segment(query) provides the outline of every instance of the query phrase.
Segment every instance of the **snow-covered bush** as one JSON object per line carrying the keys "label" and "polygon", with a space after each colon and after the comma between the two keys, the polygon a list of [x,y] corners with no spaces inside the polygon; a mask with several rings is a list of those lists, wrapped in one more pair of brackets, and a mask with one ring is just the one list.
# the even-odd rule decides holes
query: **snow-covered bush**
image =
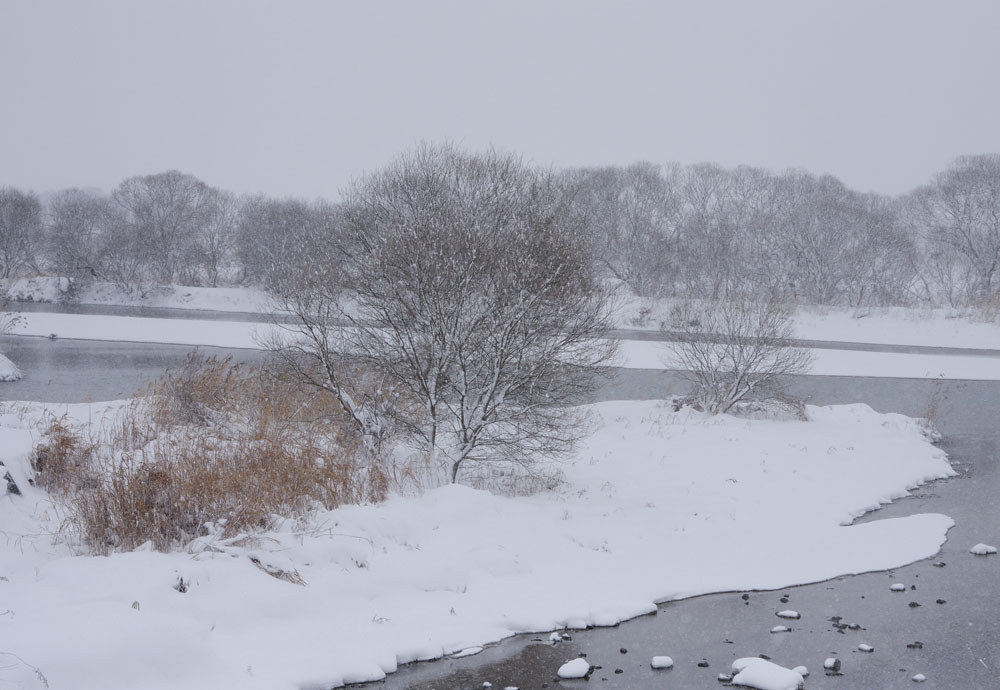
{"label": "snow-covered bush", "polygon": [[62,495],[70,505],[70,524],[95,553],[133,549],[148,541],[158,550],[177,548],[213,529],[225,535],[243,534],[268,526],[274,515],[298,517],[319,506],[330,509],[343,504],[377,501],[409,477],[403,469],[374,462],[344,418],[344,413],[332,396],[306,390],[256,368],[192,354],[179,369],[170,372],[120,412],[114,423],[95,433],[93,438],[68,428],[62,420],[53,420],[36,452],[34,467],[41,484]]}

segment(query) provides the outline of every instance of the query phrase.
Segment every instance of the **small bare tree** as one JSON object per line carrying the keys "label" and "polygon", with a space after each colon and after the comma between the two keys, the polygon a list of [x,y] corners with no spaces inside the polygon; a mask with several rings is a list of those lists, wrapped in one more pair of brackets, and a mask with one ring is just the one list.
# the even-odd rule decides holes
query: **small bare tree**
{"label": "small bare tree", "polygon": [[807,372],[813,357],[808,350],[792,347],[789,341],[791,336],[790,308],[777,301],[752,301],[746,298],[733,298],[728,300],[681,305],[675,313],[672,336],[676,339],[667,344],[669,367],[684,371],[693,384],[692,396],[697,406],[712,414],[726,413],[739,403],[752,398],[780,393],[780,377]]}

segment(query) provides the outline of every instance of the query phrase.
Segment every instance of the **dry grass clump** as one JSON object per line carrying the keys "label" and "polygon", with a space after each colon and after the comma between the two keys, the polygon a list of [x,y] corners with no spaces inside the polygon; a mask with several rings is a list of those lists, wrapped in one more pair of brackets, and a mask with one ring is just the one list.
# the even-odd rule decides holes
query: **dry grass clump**
{"label": "dry grass clump", "polygon": [[[180,368],[165,375],[100,433],[99,452],[90,454],[72,487],[73,523],[93,551],[131,550],[150,540],[157,550],[170,550],[214,529],[229,537],[267,527],[274,515],[295,516],[318,506],[330,509],[342,504],[382,500],[388,491],[392,473],[366,450],[334,397],[320,391],[308,391],[265,370],[192,353]],[[84,442],[67,431],[52,436],[39,450],[65,447],[69,459]],[[52,464],[53,450],[44,450],[44,464]]]}
{"label": "dry grass clump", "polygon": [[66,416],[58,417],[50,415],[43,436],[43,441],[35,446],[31,464],[34,474],[34,484],[53,493],[64,493],[81,489],[93,488],[95,481],[92,469],[95,447],[94,443],[86,441],[79,432],[71,428]]}

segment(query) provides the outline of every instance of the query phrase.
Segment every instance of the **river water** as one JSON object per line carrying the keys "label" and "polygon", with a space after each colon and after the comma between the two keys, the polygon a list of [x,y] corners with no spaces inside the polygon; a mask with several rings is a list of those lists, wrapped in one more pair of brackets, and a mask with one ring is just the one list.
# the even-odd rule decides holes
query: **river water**
{"label": "river water", "polygon": [[[580,653],[602,668],[587,681],[559,682],[559,687],[654,688],[719,688],[716,678],[737,657],[765,654],[785,666],[804,664],[813,671],[806,688],[879,689],[915,687],[909,677],[918,672],[927,675],[929,688],[997,690],[1000,686],[1000,557],[974,557],[967,551],[975,542],[1000,543],[1000,469],[1000,382],[952,381],[831,377],[797,377],[788,382],[792,391],[814,404],[865,402],[877,410],[924,416],[932,409],[947,452],[960,476],[918,488],[912,496],[866,516],[861,521],[940,511],[957,521],[939,556],[887,573],[865,574],[773,592],[717,594],[662,604],[657,615],[632,620],[614,628],[572,632],[572,641],[553,645],[543,636],[519,636],[490,647],[477,656],[407,665],[375,687],[390,689],[421,688],[444,690],[484,686],[532,688],[552,687],[557,666]],[[23,381],[0,384],[0,399],[75,402],[124,398],[186,357],[191,347],[5,337],[0,348],[27,373]],[[598,399],[655,398],[683,392],[683,380],[669,372],[622,370],[599,392]],[[773,614],[784,607],[798,610],[804,617],[791,623],[792,633],[773,635],[768,630],[780,622]],[[258,362],[263,355],[254,351],[201,348],[205,353]],[[662,653],[673,657],[677,665],[670,671],[651,671],[648,659]],[[825,677],[821,663],[831,655],[843,659],[842,676]],[[829,619],[860,625],[862,630],[838,630]],[[917,587],[901,594],[888,591],[894,581]],[[861,641],[876,647],[869,655],[855,649]]]}

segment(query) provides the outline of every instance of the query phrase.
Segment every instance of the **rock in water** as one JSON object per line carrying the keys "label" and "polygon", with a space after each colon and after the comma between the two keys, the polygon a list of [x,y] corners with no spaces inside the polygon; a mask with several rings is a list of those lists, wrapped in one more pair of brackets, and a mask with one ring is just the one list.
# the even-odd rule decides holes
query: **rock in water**
{"label": "rock in water", "polygon": [[897,592],[901,592],[906,590],[906,586],[901,583],[897,583],[890,586],[890,591]]}
{"label": "rock in water", "polygon": [[803,676],[795,671],[756,657],[740,658],[733,662],[732,670],[735,674],[732,679],[733,685],[740,685],[763,690],[797,690],[803,686]]}
{"label": "rock in water", "polygon": [[589,662],[582,658],[577,658],[562,665],[558,670],[557,674],[560,679],[575,679],[584,678],[590,672],[591,668]]}
{"label": "rock in water", "polygon": [[789,619],[800,619],[800,615],[797,611],[791,610],[783,610],[776,613],[777,616],[782,618]]}
{"label": "rock in water", "polygon": [[874,651],[874,647],[867,644],[863,643],[858,645],[858,649],[863,652],[870,653]]}
{"label": "rock in water", "polygon": [[836,672],[840,670],[841,664],[840,658],[827,658],[824,662],[824,669]]}
{"label": "rock in water", "polygon": [[975,544],[970,550],[971,554],[983,556],[994,554],[997,554],[997,548],[983,543]]}
{"label": "rock in water", "polygon": [[654,656],[651,661],[651,667],[654,669],[668,669],[673,667],[674,663],[671,657],[667,656]]}

